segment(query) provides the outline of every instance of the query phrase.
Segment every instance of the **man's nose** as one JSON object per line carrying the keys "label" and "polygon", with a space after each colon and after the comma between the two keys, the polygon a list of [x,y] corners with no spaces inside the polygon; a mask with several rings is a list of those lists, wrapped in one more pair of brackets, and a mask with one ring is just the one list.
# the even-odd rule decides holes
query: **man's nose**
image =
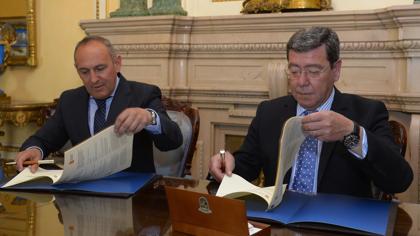
{"label": "man's nose", "polygon": [[94,70],[90,70],[89,75],[90,78],[89,78],[92,83],[94,83],[99,80],[99,79],[96,72]]}
{"label": "man's nose", "polygon": [[295,79],[300,86],[307,85],[309,83],[309,79],[307,74],[306,71],[302,71]]}

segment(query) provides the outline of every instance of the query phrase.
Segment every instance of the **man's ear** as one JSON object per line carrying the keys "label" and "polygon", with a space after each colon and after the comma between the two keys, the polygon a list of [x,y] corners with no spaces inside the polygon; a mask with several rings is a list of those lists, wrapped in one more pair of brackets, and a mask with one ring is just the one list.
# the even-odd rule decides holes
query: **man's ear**
{"label": "man's ear", "polygon": [[116,73],[117,72],[120,72],[122,61],[122,59],[120,55],[117,55],[113,60],[113,64],[115,68]]}
{"label": "man's ear", "polygon": [[338,59],[334,65],[334,67],[332,68],[334,75],[334,81],[336,82],[338,81],[340,77],[341,71],[342,60],[340,59]]}

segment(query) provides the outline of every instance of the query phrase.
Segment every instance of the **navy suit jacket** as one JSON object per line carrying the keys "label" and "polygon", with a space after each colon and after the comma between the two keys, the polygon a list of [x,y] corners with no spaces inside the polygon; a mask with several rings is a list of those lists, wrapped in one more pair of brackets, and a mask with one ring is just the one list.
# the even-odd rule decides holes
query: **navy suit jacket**
{"label": "navy suit jacket", "polygon": [[[182,135],[178,125],[169,118],[161,101],[161,90],[156,86],[138,82],[128,81],[119,73],[120,80],[108,113],[106,124],[107,127],[113,125],[118,115],[127,108],[132,107],[150,108],[156,111],[160,118],[162,133],[158,135],[154,135],[145,130],[140,131],[134,135],[133,146],[133,157],[131,167],[127,170],[142,172],[155,172],[153,157],[153,141],[157,148],[164,151],[174,149],[178,147],[182,144]],[[58,150],[69,140],[73,146],[91,137],[88,124],[88,101],[90,96],[84,86],[65,91],[60,96],[54,115],[33,135],[22,144],[21,151],[32,146],[37,146],[41,148],[46,156]]]}
{"label": "navy suit jacket", "polygon": [[[356,122],[364,128],[367,134],[368,150],[366,158],[361,160],[352,155],[341,142],[323,142],[320,158],[317,180],[318,192],[345,194],[364,197],[372,197],[371,182],[384,191],[390,193],[404,192],[409,186],[413,178],[413,173],[409,165],[400,154],[399,148],[393,141],[392,133],[388,123],[388,111],[382,102],[364,98],[359,96],[340,93],[337,89],[331,109]],[[286,96],[263,102],[257,108],[256,116],[249,127],[248,133],[240,149],[234,153],[235,159],[235,167],[234,172],[242,176],[249,181],[256,179],[262,169],[264,174],[264,186],[271,186],[275,184],[279,146],[279,140],[283,125],[287,119],[296,115],[297,101],[291,96]],[[290,169],[285,179],[285,184],[290,182]]]}

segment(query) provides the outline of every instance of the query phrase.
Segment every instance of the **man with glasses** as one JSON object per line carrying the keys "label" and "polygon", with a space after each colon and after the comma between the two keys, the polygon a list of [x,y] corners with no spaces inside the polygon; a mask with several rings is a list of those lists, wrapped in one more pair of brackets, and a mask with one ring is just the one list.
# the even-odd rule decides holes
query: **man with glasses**
{"label": "man with glasses", "polygon": [[362,197],[372,197],[371,183],[388,193],[397,193],[405,191],[412,182],[413,173],[409,165],[401,155],[398,147],[394,142],[388,122],[388,111],[382,102],[340,92],[333,84],[339,80],[342,62],[339,56],[340,44],[337,34],[328,27],[314,27],[297,31],[287,42],[287,53],[288,67],[286,71],[289,81],[290,95],[263,102],[258,106],[255,119],[253,119],[244,142],[239,150],[233,155],[225,151],[222,159],[218,153],[210,159],[210,172],[216,180],[221,181],[225,174],[229,175],[233,172],[250,181],[257,179],[262,170],[264,174],[264,186],[271,186],[275,184],[281,130],[286,120],[294,116],[304,116],[302,120],[302,129],[307,135],[300,149],[293,167],[289,170],[285,178],[289,190],[307,193],[315,193],[319,192],[344,194]]}

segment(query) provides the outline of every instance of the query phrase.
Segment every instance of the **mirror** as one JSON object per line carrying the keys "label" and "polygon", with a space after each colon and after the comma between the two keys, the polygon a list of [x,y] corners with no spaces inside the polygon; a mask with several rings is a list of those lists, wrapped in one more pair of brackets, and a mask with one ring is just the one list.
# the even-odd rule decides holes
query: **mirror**
{"label": "mirror", "polygon": [[7,62],[8,65],[25,65],[34,66],[37,64],[36,55],[36,45],[35,22],[35,0],[0,0],[0,24],[5,22],[11,24],[15,30],[16,34],[16,42],[12,45]]}

